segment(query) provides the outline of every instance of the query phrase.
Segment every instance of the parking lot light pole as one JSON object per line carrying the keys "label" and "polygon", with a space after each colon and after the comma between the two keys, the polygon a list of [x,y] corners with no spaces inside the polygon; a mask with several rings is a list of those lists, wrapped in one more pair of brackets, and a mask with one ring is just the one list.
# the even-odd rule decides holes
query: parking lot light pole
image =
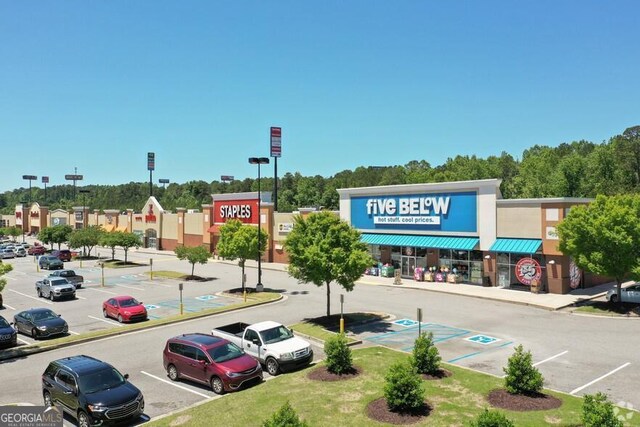
{"label": "parking lot light pole", "polygon": [[256,292],[259,292],[263,290],[263,285],[261,281],[261,239],[261,193],[260,182],[261,178],[260,169],[260,165],[265,164],[269,164],[269,158],[265,157],[250,157],[248,160],[250,164],[258,164],[258,180],[257,178],[258,186],[258,282],[256,286]]}
{"label": "parking lot light pole", "polygon": [[344,325],[343,310],[344,298],[344,294],[340,294],[340,332],[341,334],[344,333]]}

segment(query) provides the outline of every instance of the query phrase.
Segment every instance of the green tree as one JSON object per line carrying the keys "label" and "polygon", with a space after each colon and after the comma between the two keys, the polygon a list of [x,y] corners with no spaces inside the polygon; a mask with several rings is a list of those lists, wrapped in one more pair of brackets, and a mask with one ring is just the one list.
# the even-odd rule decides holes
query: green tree
{"label": "green tree", "polygon": [[98,245],[103,234],[105,234],[104,230],[97,226],[90,226],[85,228],[74,230],[69,234],[68,244],[72,249],[83,247],[83,254],[89,257],[94,246]]}
{"label": "green tree", "polygon": [[327,303],[326,312],[328,318],[330,315],[330,283],[335,281],[348,292],[354,289],[354,282],[360,278],[367,267],[373,263],[372,259],[365,244],[360,241],[360,233],[348,224],[330,212],[325,211],[311,214],[306,218],[300,215],[294,216],[294,227],[285,241],[285,245],[289,258],[288,273],[300,282],[306,283],[310,282],[320,287],[326,284]]}
{"label": "green tree", "polygon": [[262,427],[308,427],[308,424],[300,419],[293,408],[288,401],[268,419],[263,422]]}
{"label": "green tree", "polygon": [[[6,279],[1,277],[2,276],[7,273],[13,270],[13,268],[11,264],[4,264],[0,259],[0,295],[1,295],[7,283]],[[0,308],[2,308],[2,306],[0,303]]]}
{"label": "green tree", "polygon": [[582,416],[581,416],[584,427],[622,427],[624,424],[616,415],[612,404],[604,393],[599,392],[594,395],[585,394],[582,409]]}
{"label": "green tree", "polygon": [[181,245],[176,247],[174,251],[179,260],[187,260],[191,265],[191,278],[195,277],[194,276],[194,269],[196,263],[202,264],[206,264],[211,254],[208,249],[202,246],[188,247]]}
{"label": "green tree", "polygon": [[436,375],[440,367],[441,358],[438,350],[433,341],[433,332],[426,333],[422,332],[419,337],[415,341],[411,361],[417,372],[423,374]]}
{"label": "green tree", "polygon": [[347,344],[347,340],[344,333],[340,333],[327,339],[324,345],[324,352],[326,356],[326,365],[329,372],[340,375],[348,373],[353,370],[352,357],[351,350]]}
{"label": "green tree", "polygon": [[71,226],[67,225],[56,225],[49,227],[45,227],[38,232],[38,237],[43,243],[50,244],[52,249],[54,244],[58,244],[58,249],[60,249],[61,244],[67,242],[70,234],[73,230]]}
{"label": "green tree", "polygon": [[413,367],[408,361],[400,361],[390,366],[389,370],[385,376],[384,395],[386,399],[387,405],[390,411],[399,412],[410,412],[418,409],[424,405],[425,393],[425,389],[422,380]]}
{"label": "green tree", "polygon": [[118,232],[106,232],[101,235],[99,242],[100,246],[111,248],[112,260],[115,260],[115,250],[118,245],[119,247],[119,237]]}
{"label": "green tree", "polygon": [[621,295],[621,285],[626,276],[636,280],[640,278],[640,195],[619,195],[617,196],[599,196],[591,204],[572,207],[568,216],[558,225],[557,230],[560,239],[559,248],[564,254],[572,257],[580,268],[602,276],[611,277],[615,279],[617,286],[617,295]]}
{"label": "green tree", "polygon": [[543,379],[542,374],[532,365],[532,356],[530,351],[525,352],[522,345],[518,345],[513,355],[509,357],[507,367],[503,368],[505,375],[505,387],[508,392],[514,394],[531,394],[538,393],[542,390],[543,384]]}
{"label": "green tree", "polygon": [[139,248],[142,244],[141,239],[137,234],[128,232],[114,232],[118,237],[118,246],[122,248],[124,251],[125,256],[124,263],[127,264],[128,250],[133,247]]}
{"label": "green tree", "polygon": [[257,227],[245,224],[235,218],[228,221],[220,227],[220,238],[217,247],[218,255],[224,259],[237,260],[242,272],[242,290],[245,291],[245,264],[247,259],[257,259],[259,250],[261,257],[265,250],[268,239],[268,233],[261,231],[260,236],[260,244],[258,244],[258,231]]}
{"label": "green tree", "polygon": [[515,425],[512,421],[507,418],[506,415],[499,411],[488,410],[486,407],[481,414],[474,420],[470,423],[470,427],[514,427]]}
{"label": "green tree", "polygon": [[17,237],[23,234],[23,230],[20,228],[16,226],[12,227],[9,227],[7,230],[7,234],[13,238],[11,239],[15,242]]}

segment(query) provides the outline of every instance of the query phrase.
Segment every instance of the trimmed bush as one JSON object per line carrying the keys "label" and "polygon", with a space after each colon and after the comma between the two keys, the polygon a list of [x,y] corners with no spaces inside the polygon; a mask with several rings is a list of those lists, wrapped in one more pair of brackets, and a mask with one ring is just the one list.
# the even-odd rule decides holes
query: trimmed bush
{"label": "trimmed bush", "polygon": [[470,427],[514,427],[515,425],[512,421],[507,418],[502,412],[498,411],[491,411],[485,408],[483,412],[473,421],[470,423]]}
{"label": "trimmed bush", "polygon": [[391,365],[385,376],[384,394],[389,410],[396,412],[411,412],[420,408],[424,405],[425,391],[422,380],[410,362],[402,361]]}
{"label": "trimmed bush", "polygon": [[585,395],[582,408],[582,420],[584,427],[622,427],[623,423],[616,415],[614,412],[613,404],[608,400],[607,395],[600,392],[594,395]]}
{"label": "trimmed bush", "polygon": [[308,424],[300,419],[288,401],[268,419],[263,422],[262,427],[308,427]]}
{"label": "trimmed bush", "polygon": [[508,392],[512,394],[533,394],[538,393],[542,390],[543,384],[543,378],[540,372],[532,365],[532,356],[530,351],[525,352],[522,345],[515,347],[515,352],[508,360],[508,366],[502,370],[506,373],[505,382],[505,387]]}
{"label": "trimmed bush", "polygon": [[415,341],[411,361],[412,364],[419,374],[426,374],[435,375],[439,372],[441,358],[438,350],[433,341],[433,335],[432,331],[427,334],[423,332]]}
{"label": "trimmed bush", "polygon": [[329,372],[340,375],[348,373],[353,370],[352,357],[351,350],[348,346],[346,337],[344,333],[332,337],[325,341],[324,350],[326,357],[326,365]]}

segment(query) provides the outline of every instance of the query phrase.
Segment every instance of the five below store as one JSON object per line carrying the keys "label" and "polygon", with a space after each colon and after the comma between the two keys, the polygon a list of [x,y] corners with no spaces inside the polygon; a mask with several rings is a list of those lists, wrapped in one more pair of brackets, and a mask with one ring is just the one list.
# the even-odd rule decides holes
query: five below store
{"label": "five below store", "polygon": [[589,203],[592,199],[574,198],[527,199],[502,199],[498,179],[473,181],[340,189],[340,216],[361,232],[363,241],[368,244],[372,255],[377,262],[367,273],[388,276],[399,273],[401,277],[447,283],[464,283],[563,294],[579,287],[587,287],[606,282],[604,278],[581,272],[570,259],[559,251],[556,227],[568,213],[572,206]]}

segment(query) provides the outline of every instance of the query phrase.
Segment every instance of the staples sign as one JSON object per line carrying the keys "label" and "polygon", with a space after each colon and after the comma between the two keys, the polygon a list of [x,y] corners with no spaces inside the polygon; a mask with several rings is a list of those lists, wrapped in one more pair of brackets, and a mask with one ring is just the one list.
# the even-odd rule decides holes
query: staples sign
{"label": "staples sign", "polygon": [[245,223],[257,223],[258,214],[257,200],[246,200],[242,201],[228,201],[216,202],[214,214],[214,223],[223,223],[231,219],[237,219]]}

